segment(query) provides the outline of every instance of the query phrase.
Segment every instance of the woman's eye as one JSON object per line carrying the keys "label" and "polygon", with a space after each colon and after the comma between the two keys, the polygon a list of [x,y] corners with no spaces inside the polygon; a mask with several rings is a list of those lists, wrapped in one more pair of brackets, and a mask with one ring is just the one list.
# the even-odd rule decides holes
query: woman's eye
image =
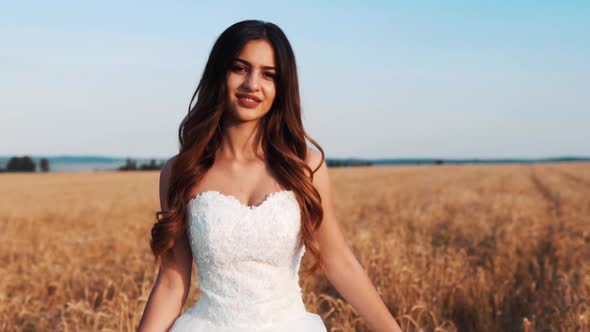
{"label": "woman's eye", "polygon": [[275,78],[276,76],[276,74],[272,73],[265,73],[266,76],[271,78]]}
{"label": "woman's eye", "polygon": [[237,72],[243,71],[244,70],[245,72],[245,68],[240,66],[234,66],[232,69]]}

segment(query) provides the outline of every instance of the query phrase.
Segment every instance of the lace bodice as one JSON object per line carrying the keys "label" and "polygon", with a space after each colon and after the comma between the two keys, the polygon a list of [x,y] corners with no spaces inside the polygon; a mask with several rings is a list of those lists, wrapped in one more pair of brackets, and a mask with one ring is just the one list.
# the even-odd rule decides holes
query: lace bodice
{"label": "lace bodice", "polygon": [[202,295],[187,312],[209,320],[218,326],[263,327],[290,320],[307,314],[302,300],[298,274],[301,259],[306,247],[298,245],[300,226],[300,209],[293,191],[287,190],[277,191],[270,194],[257,206],[246,206],[233,196],[210,190],[199,194],[189,201],[187,212],[188,234],[192,253],[197,265],[199,287]]}

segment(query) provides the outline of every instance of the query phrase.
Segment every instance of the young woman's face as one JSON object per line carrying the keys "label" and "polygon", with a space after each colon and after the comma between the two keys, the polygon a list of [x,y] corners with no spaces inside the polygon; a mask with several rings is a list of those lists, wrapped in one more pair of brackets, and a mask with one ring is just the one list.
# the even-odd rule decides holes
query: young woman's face
{"label": "young woman's face", "polygon": [[265,40],[253,40],[246,43],[241,52],[233,62],[228,73],[226,82],[227,92],[227,103],[228,107],[226,111],[234,118],[240,121],[249,121],[258,119],[264,116],[270,109],[273,103],[275,96],[275,79],[276,73],[274,51],[271,44]]}

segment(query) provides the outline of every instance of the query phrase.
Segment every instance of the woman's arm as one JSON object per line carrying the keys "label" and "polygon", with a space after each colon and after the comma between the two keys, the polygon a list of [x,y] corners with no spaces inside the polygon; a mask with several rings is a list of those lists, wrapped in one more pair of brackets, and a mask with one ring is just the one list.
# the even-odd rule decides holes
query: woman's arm
{"label": "woman's arm", "polygon": [[[172,249],[177,260],[173,260],[169,257],[163,257],[160,269],[152,290],[145,307],[144,312],[137,329],[138,332],[161,332],[168,331],[180,313],[189,293],[193,259],[186,235],[181,236]],[[162,210],[168,209],[166,200],[173,157],[163,167],[160,173],[160,203]]]}
{"label": "woman's arm", "polygon": [[[321,197],[324,216],[322,223],[318,231],[318,238],[320,250],[325,267],[324,273],[330,282],[348,303],[362,316],[373,331],[380,332],[401,332],[401,329],[383,302],[364,269],[357,260],[347,244],[336,219],[334,206],[327,166],[324,162],[315,174],[313,180],[314,187],[318,190]],[[311,168],[315,169],[321,159],[321,154],[310,149],[309,163]]]}

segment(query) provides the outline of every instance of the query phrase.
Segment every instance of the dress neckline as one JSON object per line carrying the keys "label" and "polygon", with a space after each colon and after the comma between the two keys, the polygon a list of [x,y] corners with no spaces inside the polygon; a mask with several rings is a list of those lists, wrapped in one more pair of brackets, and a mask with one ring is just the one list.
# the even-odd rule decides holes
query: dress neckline
{"label": "dress neckline", "polygon": [[226,194],[220,191],[216,190],[206,190],[199,193],[194,196],[189,200],[188,205],[189,205],[204,195],[212,194],[216,195],[232,200],[240,206],[247,209],[252,210],[258,209],[267,203],[273,197],[280,194],[294,194],[293,190],[280,190],[271,192],[265,195],[263,199],[258,204],[254,205],[248,205],[243,203],[235,196],[231,194]]}

